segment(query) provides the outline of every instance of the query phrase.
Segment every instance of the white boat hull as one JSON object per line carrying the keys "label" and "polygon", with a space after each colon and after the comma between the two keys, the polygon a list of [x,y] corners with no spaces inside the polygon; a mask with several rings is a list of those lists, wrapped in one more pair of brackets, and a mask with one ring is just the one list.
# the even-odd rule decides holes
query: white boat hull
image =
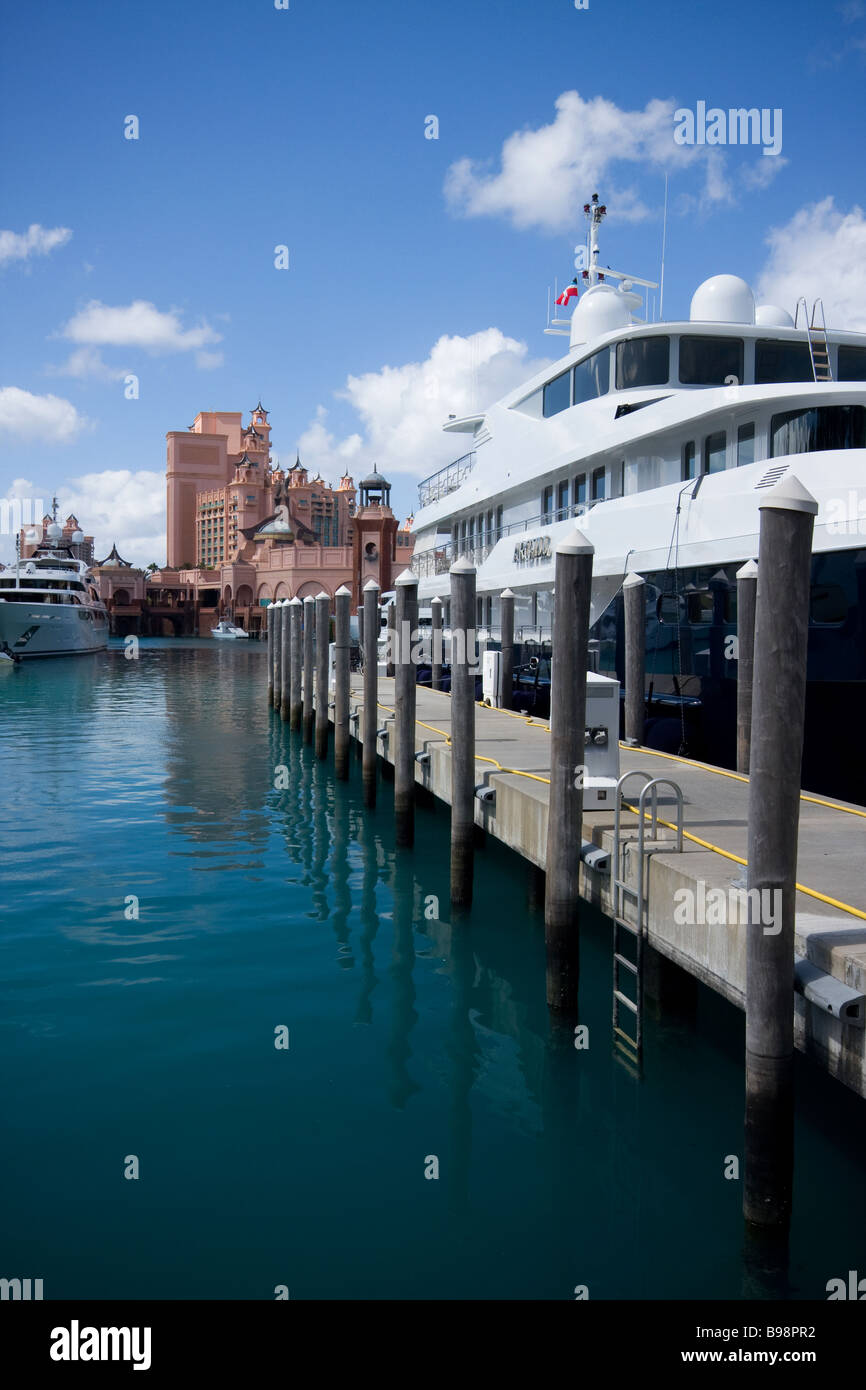
{"label": "white boat hull", "polygon": [[6,641],[10,650],[26,660],[33,658],[82,654],[105,650],[108,644],[109,626],[105,611],[91,606],[67,604],[48,604],[35,601],[0,602],[0,645]]}

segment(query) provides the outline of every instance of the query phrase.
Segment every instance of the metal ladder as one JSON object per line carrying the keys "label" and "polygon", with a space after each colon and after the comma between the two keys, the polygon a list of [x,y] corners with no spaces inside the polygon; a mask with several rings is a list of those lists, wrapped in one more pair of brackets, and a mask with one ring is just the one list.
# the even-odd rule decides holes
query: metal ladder
{"label": "metal ladder", "polygon": [[[813,304],[810,317],[805,296],[801,296],[797,301],[795,321],[795,328],[799,326],[800,307],[802,306],[814,382],[825,382],[833,380],[823,303],[819,297]],[[815,321],[820,311],[820,322]]]}
{"label": "metal ladder", "polygon": [[[667,778],[654,778],[639,769],[623,773],[616,786],[613,858],[611,879],[613,902],[613,972],[612,1023],[614,1044],[626,1061],[634,1065],[639,1063],[642,1050],[642,971],[643,945],[647,932],[648,857],[659,851],[683,852],[683,794],[678,784]],[[620,831],[625,785],[634,777],[644,778],[637,805],[637,835],[626,840]],[[676,801],[676,825],[674,835],[660,839],[658,816],[658,789],[663,786],[673,791]],[[623,866],[631,844],[637,844],[637,887],[632,887],[626,880]],[[622,1009],[633,1018],[635,1032],[631,1033],[621,1026]],[[621,974],[622,970],[632,978],[635,992],[633,999],[622,988],[626,981]],[[624,950],[627,936],[634,942],[634,957],[630,958]],[[634,901],[634,920],[629,920],[626,911],[626,900]],[[646,842],[647,817],[650,822],[649,846]],[[650,811],[646,813],[646,799],[650,796]]]}

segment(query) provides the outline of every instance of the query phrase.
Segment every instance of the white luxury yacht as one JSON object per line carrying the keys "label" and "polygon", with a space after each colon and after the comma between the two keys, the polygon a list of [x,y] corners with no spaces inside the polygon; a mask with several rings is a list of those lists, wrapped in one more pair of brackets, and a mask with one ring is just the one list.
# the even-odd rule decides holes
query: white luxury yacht
{"label": "white luxury yacht", "polygon": [[[826,327],[821,301],[799,301],[792,314],[780,306],[757,303],[747,282],[731,274],[716,275],[698,286],[687,321],[649,323],[636,316],[642,300],[633,286],[657,287],[599,266],[598,230],[606,211],[596,195],[585,207],[589,228],[583,276],[567,293],[577,300],[570,322],[554,319],[547,331],[569,333],[567,355],[479,414],[446,422],[445,431],[468,436],[459,458],[420,484],[412,569],[418,574],[421,605],[441,596],[448,624],[449,567],[460,554],[476,564],[479,638],[497,643],[500,592],[514,590],[516,637],[536,654],[550,641],[555,547],[577,525],[595,547],[592,617],[602,670],[622,672],[621,584],[630,570],[647,580],[647,661],[653,700],[667,700],[669,716],[683,726],[689,711],[692,751],[724,761],[733,756],[736,659],[736,570],[758,552],[759,504],[769,487],[791,472],[820,503],[814,531],[807,740],[817,768],[837,759],[847,791],[866,792],[866,762],[845,743],[859,724],[866,665],[866,335]],[[828,784],[828,776],[804,769],[805,785]]]}
{"label": "white luxury yacht", "polygon": [[[0,650],[25,659],[76,654],[105,650],[108,644],[109,628],[107,610],[98,595],[93,578],[86,563],[74,556],[69,544],[62,540],[63,530],[55,521],[46,528],[45,540],[37,546],[32,556],[0,570]],[[85,539],[81,533],[73,533],[73,541]]]}

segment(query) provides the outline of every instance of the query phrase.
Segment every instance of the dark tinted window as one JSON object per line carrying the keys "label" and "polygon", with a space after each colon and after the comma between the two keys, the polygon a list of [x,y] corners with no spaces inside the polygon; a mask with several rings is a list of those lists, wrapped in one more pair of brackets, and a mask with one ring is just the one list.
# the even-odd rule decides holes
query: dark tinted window
{"label": "dark tinted window", "polygon": [[542,513],[544,520],[550,520],[553,506],[553,487],[548,487],[543,490],[542,497]]}
{"label": "dark tinted window", "polygon": [[602,467],[593,471],[592,476],[592,501],[602,500],[605,496],[605,469]]}
{"label": "dark tinted window", "polygon": [[603,349],[575,366],[573,370],[574,382],[574,405],[606,394],[609,389],[609,349]]}
{"label": "dark tinted window", "polygon": [[755,383],[760,384],[780,382],[799,382],[814,380],[808,344],[804,342],[787,342],[768,340],[757,340],[756,345],[755,370]]}
{"label": "dark tinted window", "polygon": [[585,504],[587,499],[586,496],[586,475],[580,475],[574,479],[573,496],[573,500],[575,505]]}
{"label": "dark tinted window", "polygon": [[837,584],[813,584],[811,588],[810,601],[810,622],[818,624],[839,624],[845,621],[848,611],[848,603],[844,590]]}
{"label": "dark tinted window", "polygon": [[725,470],[726,465],[726,433],[722,431],[709,435],[704,442],[704,463],[703,472],[712,473]]}
{"label": "dark tinted window", "polygon": [[744,466],[755,462],[755,428],[754,423],[739,426],[737,437],[737,466]]}
{"label": "dark tinted window", "polygon": [[744,348],[742,339],[684,336],[680,340],[679,377],[680,383],[692,385],[724,385],[727,377],[736,377],[738,383],[743,382],[743,364]]}
{"label": "dark tinted window", "polygon": [[838,367],[837,376],[840,381],[866,381],[866,348],[860,347],[840,345],[838,349]]}
{"label": "dark tinted window", "polygon": [[682,458],[682,477],[684,481],[694,478],[697,472],[696,457],[696,450],[694,441],[690,441],[683,445]]}
{"label": "dark tinted window", "polygon": [[561,520],[568,508],[568,502],[569,486],[567,481],[559,483],[557,489],[557,510]]}
{"label": "dark tinted window", "polygon": [[543,389],[543,414],[545,418],[556,414],[568,408],[570,404],[570,372],[567,371],[546,384]]}
{"label": "dark tinted window", "polygon": [[616,388],[623,389],[665,384],[669,377],[669,349],[670,341],[667,335],[627,340],[616,345]]}
{"label": "dark tinted window", "polygon": [[770,435],[770,458],[791,454],[838,449],[866,447],[866,408],[859,406],[829,406],[782,413],[772,416]]}
{"label": "dark tinted window", "polygon": [[713,596],[708,589],[692,592],[687,595],[687,615],[689,624],[711,624],[713,619]]}

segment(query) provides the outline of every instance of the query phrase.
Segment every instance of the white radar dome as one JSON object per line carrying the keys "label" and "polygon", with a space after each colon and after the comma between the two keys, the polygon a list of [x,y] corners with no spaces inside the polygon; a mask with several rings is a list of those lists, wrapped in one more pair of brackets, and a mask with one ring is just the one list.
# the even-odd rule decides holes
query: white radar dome
{"label": "white radar dome", "polygon": [[632,322],[629,301],[610,284],[600,283],[590,288],[580,297],[572,316],[570,342],[572,347],[588,342],[600,336],[628,326]]}
{"label": "white radar dome", "polygon": [[71,542],[75,544],[81,544],[84,540],[84,534],[81,530],[77,530],[71,534]]}
{"label": "white radar dome", "polygon": [[794,320],[788,311],[779,306],[771,304],[764,304],[756,307],[755,321],[758,326],[794,328]]}
{"label": "white radar dome", "polygon": [[695,292],[691,300],[690,321],[727,323],[754,324],[756,320],[754,295],[748,284],[738,276],[722,274],[704,281]]}
{"label": "white radar dome", "polygon": [[46,537],[50,540],[59,540],[62,536],[62,528],[55,522],[51,522],[46,529]]}

